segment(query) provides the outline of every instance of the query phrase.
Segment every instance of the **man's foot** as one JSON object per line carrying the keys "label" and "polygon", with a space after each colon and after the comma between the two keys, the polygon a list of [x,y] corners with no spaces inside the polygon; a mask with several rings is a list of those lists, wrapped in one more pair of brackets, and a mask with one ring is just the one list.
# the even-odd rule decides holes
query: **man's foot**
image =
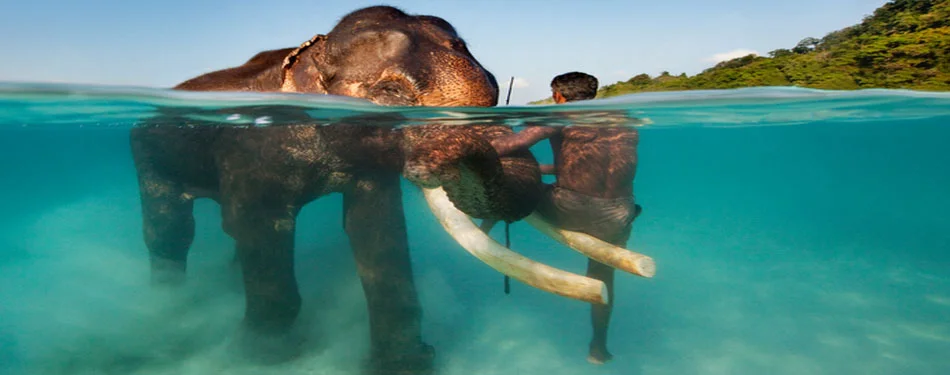
{"label": "man's foot", "polygon": [[591,347],[589,354],[587,358],[588,362],[597,365],[602,365],[612,360],[613,356],[606,348]]}

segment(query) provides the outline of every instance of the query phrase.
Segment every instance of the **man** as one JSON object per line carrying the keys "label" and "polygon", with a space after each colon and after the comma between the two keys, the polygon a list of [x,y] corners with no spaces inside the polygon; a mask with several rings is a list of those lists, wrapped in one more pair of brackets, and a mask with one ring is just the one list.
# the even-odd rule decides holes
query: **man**
{"label": "man", "polygon": [[[549,139],[554,157],[554,165],[542,165],[542,173],[556,175],[556,183],[546,186],[538,212],[559,228],[585,233],[624,248],[630,236],[633,221],[642,209],[634,201],[633,186],[637,163],[638,132],[632,127],[567,126],[566,127],[531,126],[513,136],[499,140],[493,144],[500,154],[530,146],[545,138]],[[608,286],[608,305],[593,304],[591,313],[593,332],[588,359],[591,363],[602,364],[613,358],[606,346],[608,327],[614,300],[614,269],[589,258],[587,276],[603,281]],[[570,72],[555,77],[551,83],[554,101],[558,104],[594,98],[598,87],[598,80],[589,74],[578,72]]]}

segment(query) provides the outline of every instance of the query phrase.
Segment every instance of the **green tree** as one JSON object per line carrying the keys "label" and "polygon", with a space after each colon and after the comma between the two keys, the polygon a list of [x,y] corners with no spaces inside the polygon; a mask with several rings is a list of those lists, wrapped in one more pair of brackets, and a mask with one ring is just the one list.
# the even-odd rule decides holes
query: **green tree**
{"label": "green tree", "polygon": [[651,81],[651,77],[647,74],[640,74],[638,75],[633,77],[627,81],[627,83],[635,85],[646,85],[650,83]]}
{"label": "green tree", "polygon": [[784,57],[792,55],[793,53],[791,50],[787,49],[777,49],[769,52],[768,51],[769,56],[773,58]]}
{"label": "green tree", "polygon": [[808,37],[801,40],[792,50],[794,53],[803,54],[810,52],[816,48],[820,42],[820,40],[812,37]]}

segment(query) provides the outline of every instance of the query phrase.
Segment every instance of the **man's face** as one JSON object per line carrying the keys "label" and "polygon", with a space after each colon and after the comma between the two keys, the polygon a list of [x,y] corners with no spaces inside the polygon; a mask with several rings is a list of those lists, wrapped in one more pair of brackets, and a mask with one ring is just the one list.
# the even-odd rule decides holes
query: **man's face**
{"label": "man's face", "polygon": [[553,91],[553,98],[555,102],[555,103],[560,104],[567,102],[567,100],[561,93],[557,91]]}

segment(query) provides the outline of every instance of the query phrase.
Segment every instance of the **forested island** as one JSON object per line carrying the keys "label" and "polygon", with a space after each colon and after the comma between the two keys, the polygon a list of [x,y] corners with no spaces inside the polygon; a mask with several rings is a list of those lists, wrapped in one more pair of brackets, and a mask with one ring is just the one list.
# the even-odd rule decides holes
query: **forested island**
{"label": "forested island", "polygon": [[[835,90],[849,90],[869,88],[910,89],[916,90],[943,91],[950,90],[950,0],[893,0],[877,9],[860,23],[828,34],[821,38],[807,37],[790,49],[778,49],[768,52],[768,56],[749,55],[720,63],[694,76],[674,75],[664,72],[655,77],[643,73],[626,80],[603,86],[596,97],[602,98],[639,92],[711,89],[725,89],[761,86],[791,86]],[[553,102],[549,98],[528,104],[547,104]]]}

